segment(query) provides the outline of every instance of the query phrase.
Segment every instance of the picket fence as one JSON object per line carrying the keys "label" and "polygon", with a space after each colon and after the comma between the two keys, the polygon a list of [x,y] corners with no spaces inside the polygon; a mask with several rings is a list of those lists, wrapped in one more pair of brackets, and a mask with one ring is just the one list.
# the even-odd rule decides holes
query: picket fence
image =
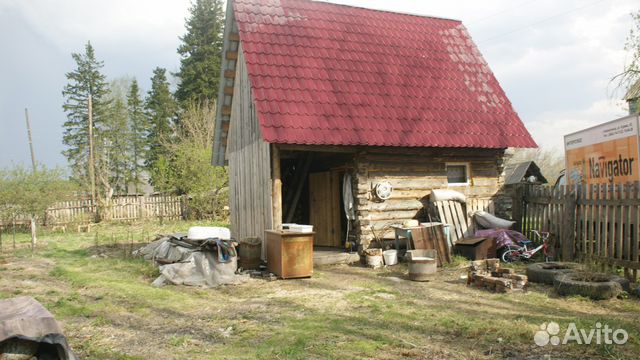
{"label": "picket fence", "polygon": [[624,268],[625,275],[635,278],[640,267],[640,225],[640,183],[632,184],[582,186],[577,188],[522,185],[516,191],[513,210],[514,219],[518,220],[520,229],[527,237],[535,239],[532,230],[549,231],[553,236],[553,244],[557,254],[564,260],[580,259],[597,262],[604,265]]}

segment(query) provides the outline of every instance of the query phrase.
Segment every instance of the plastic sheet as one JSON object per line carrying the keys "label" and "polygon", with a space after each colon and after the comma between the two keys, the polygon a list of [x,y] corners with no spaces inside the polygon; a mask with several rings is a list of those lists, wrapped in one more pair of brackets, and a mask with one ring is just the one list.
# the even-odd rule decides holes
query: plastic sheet
{"label": "plastic sheet", "polygon": [[481,210],[473,213],[474,218],[476,222],[484,228],[491,229],[498,229],[496,228],[505,229],[510,229],[516,222],[497,217],[487,212]]}
{"label": "plastic sheet", "polygon": [[499,229],[488,229],[484,230],[479,230],[475,232],[475,237],[487,237],[496,239],[496,248],[499,249],[506,246],[515,246],[520,241],[525,240],[529,240],[521,233],[513,230]]}

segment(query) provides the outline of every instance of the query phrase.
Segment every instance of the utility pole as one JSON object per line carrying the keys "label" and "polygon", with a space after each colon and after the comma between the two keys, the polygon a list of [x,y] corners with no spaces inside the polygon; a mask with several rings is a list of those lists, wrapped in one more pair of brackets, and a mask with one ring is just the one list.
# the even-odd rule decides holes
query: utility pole
{"label": "utility pole", "polygon": [[94,162],[93,139],[93,128],[92,99],[92,95],[89,95],[88,100],[88,122],[89,130],[88,128],[89,144],[89,173],[91,185],[91,193],[92,207],[96,207],[95,198],[95,166]]}
{"label": "utility pole", "polygon": [[33,170],[35,173],[36,169],[36,163],[34,150],[32,138],[32,134],[29,116],[27,107],[26,109],[25,107],[25,117],[28,135],[28,139],[29,143],[30,151],[31,158]]}

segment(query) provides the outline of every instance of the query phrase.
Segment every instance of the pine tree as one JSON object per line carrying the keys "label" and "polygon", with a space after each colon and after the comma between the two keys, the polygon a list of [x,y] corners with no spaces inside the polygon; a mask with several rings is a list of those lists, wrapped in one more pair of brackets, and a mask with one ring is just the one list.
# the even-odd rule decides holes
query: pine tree
{"label": "pine tree", "polygon": [[136,195],[139,191],[139,186],[142,182],[142,176],[145,154],[148,150],[147,141],[147,137],[149,130],[149,124],[144,113],[143,102],[140,95],[140,91],[137,80],[133,78],[127,96],[127,105],[129,124],[131,135],[131,148],[132,154],[131,173],[132,177],[130,181],[134,184]]}
{"label": "pine tree", "polygon": [[190,9],[190,15],[186,23],[186,34],[181,38],[182,43],[177,50],[181,57],[180,71],[176,74],[180,80],[176,93],[176,98],[183,109],[191,102],[215,101],[218,90],[222,48],[223,44],[223,35],[224,13],[222,0],[195,0]]}
{"label": "pine tree", "polygon": [[102,125],[102,130],[98,137],[96,147],[96,158],[97,168],[96,172],[104,197],[108,202],[113,194],[127,194],[127,186],[132,177],[131,165],[133,161],[131,148],[132,138],[128,122],[129,118],[126,103],[123,94],[115,93],[111,93],[112,99]]}
{"label": "pine tree", "polygon": [[63,143],[67,148],[62,153],[68,160],[72,173],[72,177],[82,185],[87,186],[90,182],[88,174],[89,150],[88,131],[89,127],[88,116],[88,97],[92,96],[94,132],[94,138],[99,135],[102,122],[103,122],[108,103],[106,96],[108,92],[108,87],[105,76],[101,72],[104,63],[96,59],[94,50],[91,44],[87,42],[84,53],[72,53],[72,57],[76,63],[76,69],[66,74],[68,81],[62,92],[64,99],[63,109],[67,115],[67,120],[64,124]]}
{"label": "pine tree", "polygon": [[145,165],[149,173],[151,184],[158,190],[163,191],[168,190],[166,178],[169,174],[169,160],[167,157],[167,151],[161,143],[172,136],[173,130],[172,122],[175,117],[177,110],[177,104],[170,91],[169,85],[166,75],[166,69],[157,67],[153,72],[151,88],[145,100],[145,108],[149,124],[149,131],[147,135],[147,140],[148,148],[145,159]]}

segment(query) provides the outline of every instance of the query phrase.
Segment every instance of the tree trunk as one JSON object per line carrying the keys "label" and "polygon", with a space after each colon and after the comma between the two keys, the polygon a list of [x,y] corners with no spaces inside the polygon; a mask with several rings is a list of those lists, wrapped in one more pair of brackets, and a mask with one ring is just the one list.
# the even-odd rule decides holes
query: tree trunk
{"label": "tree trunk", "polygon": [[32,216],[30,219],[31,235],[31,243],[32,251],[35,251],[37,245],[36,228],[36,224],[35,217]]}

